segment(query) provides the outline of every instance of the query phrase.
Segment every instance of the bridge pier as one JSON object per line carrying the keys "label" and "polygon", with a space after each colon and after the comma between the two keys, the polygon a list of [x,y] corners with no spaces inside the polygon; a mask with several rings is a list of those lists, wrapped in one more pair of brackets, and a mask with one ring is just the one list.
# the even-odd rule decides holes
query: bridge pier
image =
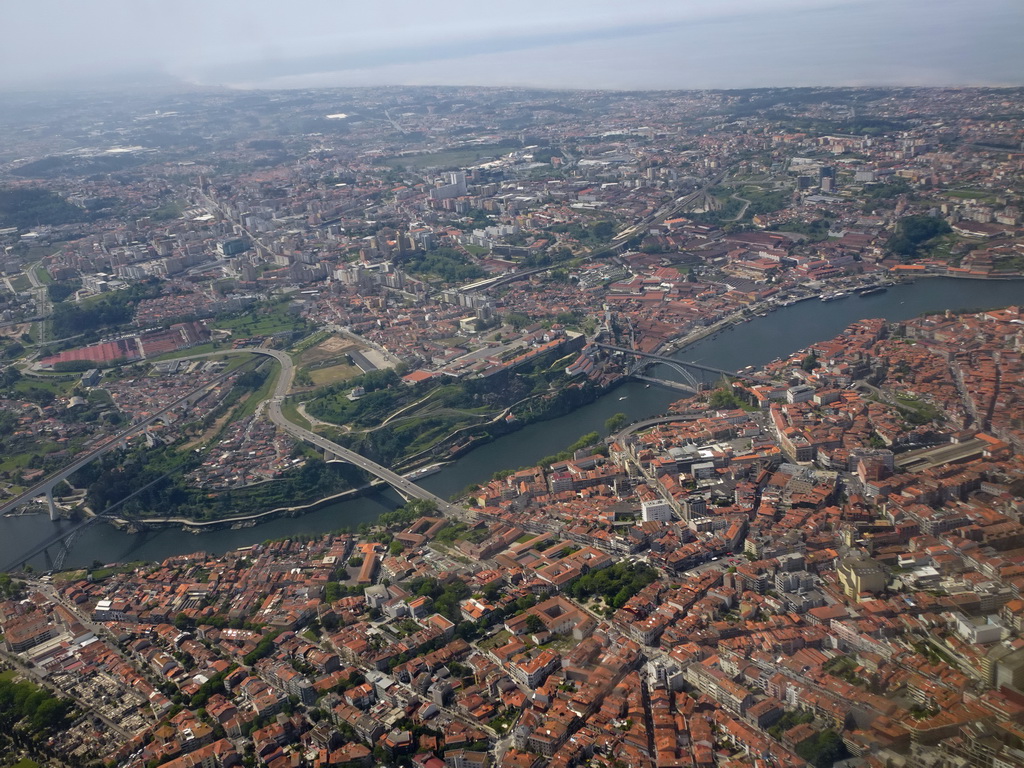
{"label": "bridge pier", "polygon": [[53,490],[52,487],[47,489],[46,495],[49,511],[49,517],[51,521],[56,521],[59,517],[57,508],[53,496]]}

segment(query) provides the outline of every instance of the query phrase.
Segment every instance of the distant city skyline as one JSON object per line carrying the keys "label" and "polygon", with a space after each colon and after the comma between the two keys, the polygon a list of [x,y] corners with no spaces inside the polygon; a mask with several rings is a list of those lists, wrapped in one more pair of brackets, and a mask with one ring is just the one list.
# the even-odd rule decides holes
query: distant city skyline
{"label": "distant city skyline", "polygon": [[172,4],[98,0],[88,3],[43,0],[4,8],[10,34],[0,55],[0,88],[8,90],[67,84],[101,84],[105,80],[169,78],[190,84],[239,88],[287,88],[396,85],[453,85],[628,89],[740,88],[782,86],[913,85],[1024,85],[1024,49],[1018,37],[1024,26],[1024,3],[1012,0],[719,0],[712,4],[681,0],[523,2],[484,10],[467,0],[440,0],[431,4],[394,0],[354,7],[350,3],[303,0],[284,5],[257,0],[210,3],[188,0]]}

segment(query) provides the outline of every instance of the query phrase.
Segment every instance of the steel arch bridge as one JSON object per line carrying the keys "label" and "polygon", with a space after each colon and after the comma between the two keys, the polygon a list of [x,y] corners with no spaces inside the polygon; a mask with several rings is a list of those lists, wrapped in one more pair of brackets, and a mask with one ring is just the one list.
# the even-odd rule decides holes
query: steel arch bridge
{"label": "steel arch bridge", "polygon": [[684,384],[691,388],[695,392],[701,392],[701,382],[697,380],[689,370],[681,364],[677,362],[671,362],[662,360],[657,363],[663,365],[671,369],[681,376]]}

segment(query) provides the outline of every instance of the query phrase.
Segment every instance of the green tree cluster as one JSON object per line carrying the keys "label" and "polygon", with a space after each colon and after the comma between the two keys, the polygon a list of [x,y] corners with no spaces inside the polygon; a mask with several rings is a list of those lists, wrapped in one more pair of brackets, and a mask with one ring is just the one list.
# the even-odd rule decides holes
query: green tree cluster
{"label": "green tree cluster", "polygon": [[462,252],[448,248],[440,248],[429,252],[413,256],[406,264],[408,271],[415,273],[429,275],[435,275],[447,283],[459,283],[483,277],[487,274],[480,267],[472,263]]}
{"label": "green tree cluster", "polygon": [[43,189],[15,188],[13,189],[0,189],[0,227],[17,227],[21,229],[28,229],[42,225],[58,225],[85,221],[89,216],[85,210],[66,201],[56,193]]}
{"label": "green tree cluster", "polygon": [[193,710],[204,706],[213,695],[224,692],[223,680],[237,668],[237,664],[232,664],[228,669],[215,675],[201,685],[199,689],[193,696],[190,702],[190,706]]}
{"label": "green tree cluster", "polygon": [[77,334],[87,334],[94,333],[102,329],[127,323],[132,319],[136,305],[145,298],[153,298],[159,295],[161,290],[159,280],[153,279],[138,283],[129,288],[106,295],[96,301],[80,304],[59,303],[55,305],[52,317],[52,330],[55,337],[60,338]]}
{"label": "green tree cluster", "polygon": [[616,433],[629,423],[629,417],[624,413],[618,412],[605,421],[605,428],[608,433]]}
{"label": "green tree cluster", "polygon": [[0,595],[7,599],[18,599],[24,594],[24,583],[16,580],[12,579],[10,575],[6,573],[0,573]]}
{"label": "green tree cluster", "polygon": [[54,282],[47,286],[48,297],[52,303],[57,303],[64,301],[77,290],[81,287],[81,282],[78,280]]}
{"label": "green tree cluster", "polygon": [[718,409],[729,409],[742,407],[742,403],[730,387],[720,387],[712,392],[709,397],[709,406]]}
{"label": "green tree cluster", "polygon": [[602,449],[605,447],[598,432],[591,432],[582,436],[565,450],[558,453],[543,458],[538,462],[538,466],[548,466],[558,462],[570,460],[577,451],[587,448],[596,446]]}
{"label": "green tree cluster", "polygon": [[383,513],[378,517],[378,524],[388,527],[410,524],[421,517],[434,515],[437,511],[437,504],[428,500],[412,499],[403,506],[391,511]]}
{"label": "green tree cluster", "polygon": [[421,577],[411,581],[407,587],[414,595],[430,597],[434,602],[435,610],[457,624],[461,621],[461,616],[459,602],[468,598],[471,594],[469,586],[460,580],[443,583],[432,577]]}
{"label": "green tree cluster", "polygon": [[40,734],[54,733],[65,728],[69,724],[74,706],[72,700],[54,697],[50,692],[27,682],[16,682],[12,680],[0,680],[0,732],[11,733],[16,725]]}
{"label": "green tree cluster", "polygon": [[274,645],[274,641],[279,633],[278,631],[273,631],[262,638],[254,649],[243,657],[243,663],[247,666],[252,666],[254,663],[267,656],[272,652]]}
{"label": "green tree cluster", "polygon": [[912,215],[899,220],[893,235],[887,243],[889,250],[899,255],[910,258],[916,256],[923,245],[934,238],[949,233],[952,229],[943,219],[926,215]]}
{"label": "green tree cluster", "polygon": [[816,768],[829,768],[836,762],[850,756],[844,744],[841,736],[833,730],[829,729],[817,734],[813,737],[797,745],[795,750],[798,755]]}
{"label": "green tree cluster", "polygon": [[629,599],[658,578],[657,570],[643,563],[635,564],[619,562],[609,567],[582,575],[570,583],[567,589],[569,595],[582,601],[593,596],[601,596],[611,608],[617,609],[623,606]]}

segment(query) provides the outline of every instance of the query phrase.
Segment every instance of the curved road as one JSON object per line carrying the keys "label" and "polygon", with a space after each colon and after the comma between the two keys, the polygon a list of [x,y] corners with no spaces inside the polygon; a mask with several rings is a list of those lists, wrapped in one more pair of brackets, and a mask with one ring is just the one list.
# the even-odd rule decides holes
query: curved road
{"label": "curved road", "polygon": [[674,415],[651,418],[636,422],[624,428],[607,439],[618,442],[638,431],[661,424],[685,421],[692,421],[702,417],[701,415],[693,414],[678,414]]}
{"label": "curved road", "polygon": [[414,498],[434,502],[442,513],[453,515],[466,515],[465,510],[423,489],[411,481],[387,468],[335,443],[288,420],[281,410],[281,405],[292,384],[295,372],[294,365],[289,355],[285,352],[260,347],[239,350],[273,357],[281,366],[281,372],[277,380],[268,408],[268,414],[272,422],[296,438],[333,454],[383,480],[407,498]]}
{"label": "curved road", "polygon": [[[295,373],[294,364],[286,352],[259,347],[234,350],[225,350],[190,356],[181,359],[203,358],[231,354],[252,353],[271,357],[281,365],[281,371],[269,403],[268,414],[272,422],[296,438],[313,445],[346,461],[385,481],[406,498],[414,498],[433,502],[438,506],[438,511],[448,515],[463,517],[472,516],[471,512],[447,501],[425,490],[403,476],[346,448],[288,420],[281,410],[281,405],[292,384]],[[203,390],[215,385],[229,374],[223,374],[172,403],[143,421],[131,425],[88,453],[80,457],[0,507],[0,512],[7,512],[31,499],[43,494],[78,469],[140,431],[172,409],[179,406]]]}
{"label": "curved road", "polygon": [[271,357],[280,364],[281,370],[269,402],[267,413],[272,422],[293,436],[332,454],[362,469],[386,482],[407,498],[414,498],[434,502],[442,513],[466,516],[467,511],[423,489],[403,476],[365,457],[292,422],[282,412],[281,406],[294,381],[295,369],[291,357],[285,352],[264,347],[250,347],[236,350],[222,350],[183,357],[179,359],[190,359],[249,353]]}

